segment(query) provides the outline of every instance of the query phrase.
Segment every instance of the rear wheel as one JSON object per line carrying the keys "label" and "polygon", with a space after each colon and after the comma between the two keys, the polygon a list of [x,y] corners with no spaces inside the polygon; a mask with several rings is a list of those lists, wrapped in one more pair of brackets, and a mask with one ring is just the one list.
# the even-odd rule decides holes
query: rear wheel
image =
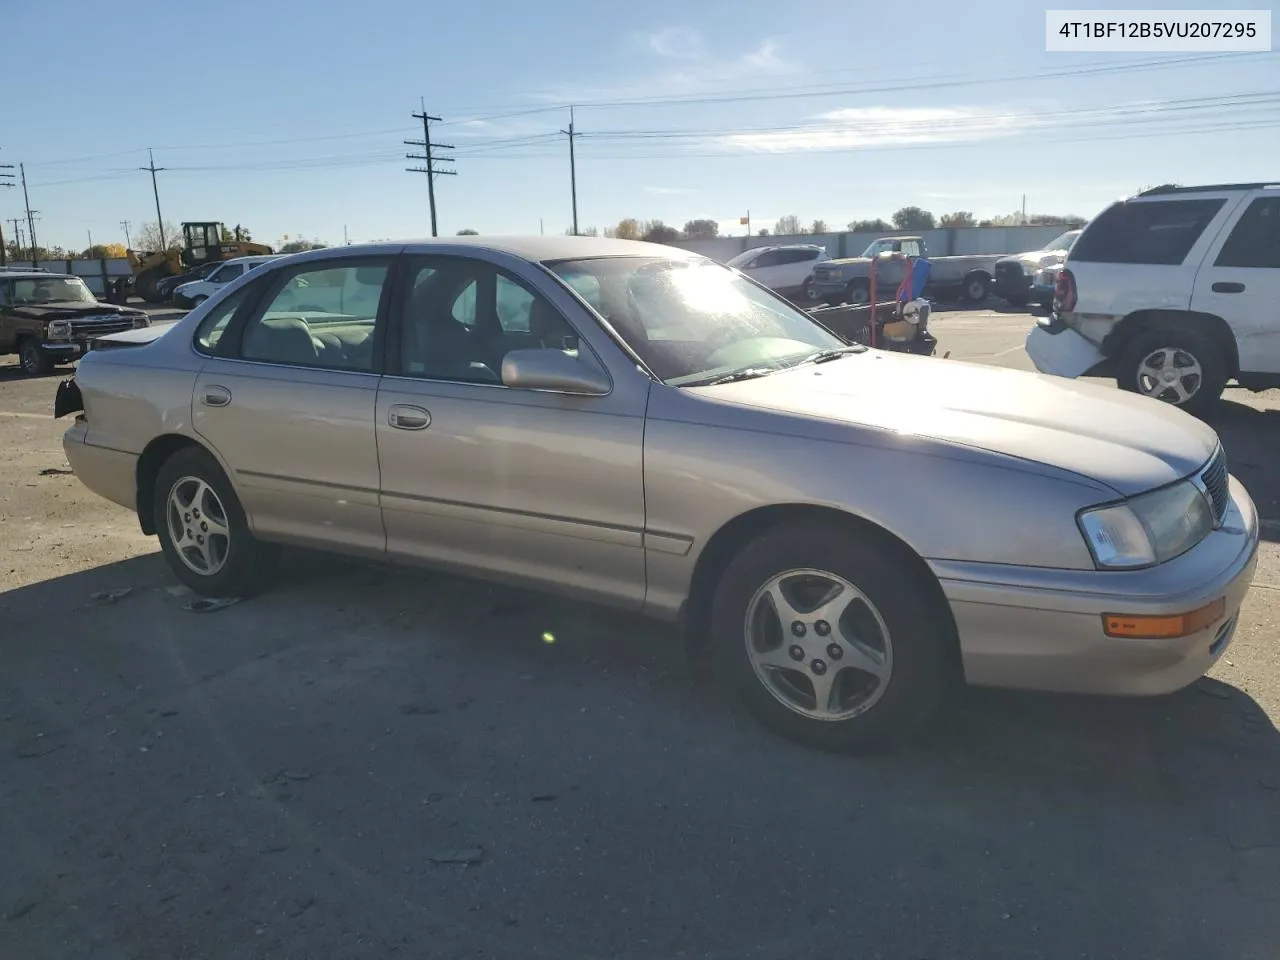
{"label": "rear wheel", "polygon": [[713,601],[712,634],[720,671],[755,716],[784,736],[825,749],[854,750],[886,745],[910,734],[938,708],[952,676],[954,637],[946,612],[905,586],[916,582],[917,574],[907,558],[831,526],[807,523],[771,529],[746,547],[726,568]]}
{"label": "rear wheel", "polygon": [[976,273],[966,277],[963,290],[964,298],[967,302],[978,304],[986,301],[991,281],[987,275],[980,273]]}
{"label": "rear wheel", "polygon": [[249,530],[244,513],[230,483],[217,461],[205,450],[192,446],[177,451],[160,467],[152,497],[154,523],[166,559],[176,576],[195,592],[204,597],[244,596],[260,583],[276,554],[278,548],[258,541]]}
{"label": "rear wheel", "polygon": [[1218,400],[1224,389],[1229,375],[1227,364],[1220,349],[1208,338],[1189,330],[1172,329],[1150,331],[1139,335],[1122,351],[1117,361],[1117,384],[1120,388],[1166,402],[1197,415],[1204,412]]}
{"label": "rear wheel", "polygon": [[54,366],[53,362],[41,348],[38,342],[29,338],[21,342],[19,348],[19,358],[20,366],[24,374],[28,376],[41,376],[50,373]]}

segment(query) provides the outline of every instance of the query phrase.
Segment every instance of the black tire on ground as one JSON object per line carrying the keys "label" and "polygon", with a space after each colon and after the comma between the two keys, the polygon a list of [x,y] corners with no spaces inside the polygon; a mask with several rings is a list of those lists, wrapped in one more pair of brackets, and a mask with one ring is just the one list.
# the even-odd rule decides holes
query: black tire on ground
{"label": "black tire on ground", "polygon": [[979,304],[986,300],[991,284],[991,277],[981,272],[971,274],[965,278],[962,295],[965,302]]}
{"label": "black tire on ground", "polygon": [[54,369],[54,363],[40,347],[39,343],[32,339],[28,338],[22,340],[19,345],[19,361],[22,372],[28,376],[41,376],[46,375]]}
{"label": "black tire on ground", "polygon": [[[257,540],[249,530],[244,512],[225,473],[215,459],[201,447],[189,446],[176,451],[159,469],[152,497],[153,521],[167,562],[177,577],[200,596],[215,598],[248,596],[263,584],[278,554],[278,547]],[[179,555],[170,531],[169,498],[176,484],[187,477],[203,481],[214,493],[221,504],[230,535],[224,564],[213,575],[203,575],[189,567]]]}
{"label": "black tire on ground", "polygon": [[[918,570],[909,558],[875,540],[860,540],[845,527],[809,522],[775,526],[748,544],[730,563],[720,580],[712,604],[711,639],[718,673],[755,717],[783,736],[818,748],[848,752],[884,747],[907,738],[935,713],[958,674],[954,628],[944,600],[922,599]],[[845,719],[816,720],[786,707],[758,678],[747,651],[746,619],[755,593],[773,577],[791,570],[817,569],[839,576],[860,590],[876,606],[892,640],[892,671],[881,696],[864,712]]]}
{"label": "black tire on ground", "polygon": [[862,305],[869,302],[870,294],[870,285],[868,280],[862,279],[855,279],[850,281],[845,290],[844,301],[852,305]]}
{"label": "black tire on ground", "polygon": [[[1221,396],[1230,375],[1227,361],[1220,348],[1207,337],[1193,331],[1175,328],[1166,330],[1151,330],[1138,335],[1121,351],[1116,364],[1116,383],[1122,389],[1155,397],[1197,416],[1210,408]],[[1198,378],[1193,375],[1180,376],[1172,385],[1157,392],[1143,386],[1142,371],[1144,362],[1161,351],[1172,351],[1175,365],[1178,369],[1194,369],[1189,363],[1199,364],[1201,373]],[[1177,385],[1189,396],[1180,402],[1177,398]]]}
{"label": "black tire on ground", "polygon": [[161,303],[162,299],[158,286],[159,282],[166,274],[158,268],[152,268],[137,275],[134,286],[135,292],[140,298],[149,303]]}

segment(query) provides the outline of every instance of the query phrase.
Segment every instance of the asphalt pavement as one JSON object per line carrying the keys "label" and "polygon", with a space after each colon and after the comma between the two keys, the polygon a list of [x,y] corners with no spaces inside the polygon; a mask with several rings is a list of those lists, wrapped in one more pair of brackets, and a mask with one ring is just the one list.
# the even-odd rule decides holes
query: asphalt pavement
{"label": "asphalt pavement", "polygon": [[[673,631],[601,610],[419,571],[399,571],[291,550],[270,592],[214,612],[196,613],[133,516],[88,494],[68,472],[49,410],[56,378],[31,381],[0,364],[0,850],[0,958],[515,958],[643,960],[819,957],[898,960],[1076,958],[1272,960],[1280,942],[1280,655],[1276,650],[1280,554],[1270,532],[1235,641],[1210,677],[1169,698],[1126,700],[963,691],[916,743],[894,754],[853,759],[805,750],[766,733],[688,666]],[[1213,417],[1237,472],[1269,518],[1280,519],[1276,395],[1232,391]],[[934,329],[949,358],[1023,367],[1028,314],[976,309],[936,315]]]}

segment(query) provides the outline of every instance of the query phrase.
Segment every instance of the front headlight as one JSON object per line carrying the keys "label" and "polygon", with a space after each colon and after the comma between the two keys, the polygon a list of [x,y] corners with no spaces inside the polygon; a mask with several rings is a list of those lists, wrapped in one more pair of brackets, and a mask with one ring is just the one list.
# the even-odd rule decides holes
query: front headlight
{"label": "front headlight", "polygon": [[132,324],[135,329],[150,327],[150,320],[148,316],[143,314],[132,317]]}
{"label": "front headlight", "polygon": [[56,320],[49,322],[47,329],[47,335],[49,339],[56,340],[61,340],[70,339],[72,332],[72,326],[69,320]]}
{"label": "front headlight", "polygon": [[1122,503],[1083,511],[1079,516],[1079,525],[1097,565],[1103,568],[1121,569],[1143,567],[1161,563],[1178,556],[1195,546],[1213,529],[1213,516],[1210,504],[1195,483],[1188,480],[1132,498]]}

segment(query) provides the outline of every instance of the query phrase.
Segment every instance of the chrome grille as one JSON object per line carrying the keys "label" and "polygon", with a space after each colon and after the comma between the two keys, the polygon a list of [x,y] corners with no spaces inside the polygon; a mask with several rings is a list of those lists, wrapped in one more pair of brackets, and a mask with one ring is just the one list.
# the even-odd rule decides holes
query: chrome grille
{"label": "chrome grille", "polygon": [[79,339],[119,332],[133,328],[133,317],[129,315],[109,314],[103,314],[75,319],[71,321],[72,335],[74,339]]}
{"label": "chrome grille", "polygon": [[1228,471],[1225,451],[1220,447],[1200,476],[1200,480],[1210,500],[1216,524],[1220,524],[1224,519],[1229,502]]}

